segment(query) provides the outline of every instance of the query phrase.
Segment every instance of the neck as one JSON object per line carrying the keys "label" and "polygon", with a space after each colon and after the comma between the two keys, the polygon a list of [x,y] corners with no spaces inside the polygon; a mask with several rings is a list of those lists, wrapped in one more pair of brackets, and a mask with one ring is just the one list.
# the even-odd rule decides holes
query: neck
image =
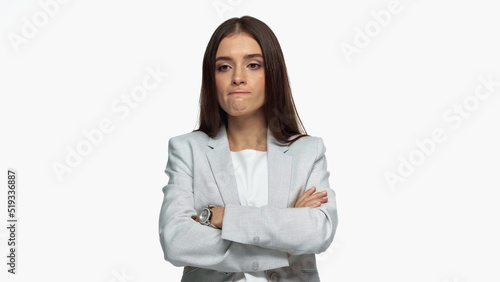
{"label": "neck", "polygon": [[263,111],[262,111],[250,116],[228,116],[228,121],[227,134],[229,145],[231,151],[238,151],[246,149],[251,149],[261,151],[267,151],[267,125]]}

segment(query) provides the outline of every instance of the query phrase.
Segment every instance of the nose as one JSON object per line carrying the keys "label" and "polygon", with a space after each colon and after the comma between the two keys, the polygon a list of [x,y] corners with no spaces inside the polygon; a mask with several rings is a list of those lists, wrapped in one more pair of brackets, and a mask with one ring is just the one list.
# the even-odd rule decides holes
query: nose
{"label": "nose", "polygon": [[232,81],[232,85],[238,86],[246,83],[246,80],[244,72],[241,68],[235,68],[234,72],[233,73]]}

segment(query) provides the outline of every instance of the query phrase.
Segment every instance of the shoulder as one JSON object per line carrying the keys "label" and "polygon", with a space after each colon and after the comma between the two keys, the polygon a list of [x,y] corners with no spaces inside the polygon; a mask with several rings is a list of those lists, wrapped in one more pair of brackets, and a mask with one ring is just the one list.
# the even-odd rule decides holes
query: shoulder
{"label": "shoulder", "polygon": [[300,138],[294,142],[289,146],[289,150],[295,153],[301,153],[309,155],[313,155],[320,156],[324,154],[326,150],[323,140],[321,137],[313,136],[307,135],[309,136],[304,136]]}
{"label": "shoulder", "polygon": [[312,149],[316,149],[319,147],[324,147],[324,143],[322,138],[320,137],[308,135],[302,137],[298,139],[289,146],[291,148]]}
{"label": "shoulder", "polygon": [[184,150],[188,149],[191,151],[202,148],[206,147],[209,137],[208,135],[201,131],[195,131],[187,133],[169,138],[169,151],[174,150]]}
{"label": "shoulder", "polygon": [[192,132],[187,133],[177,136],[171,137],[169,141],[174,143],[181,142],[207,142],[209,138],[204,132],[200,131],[194,131]]}

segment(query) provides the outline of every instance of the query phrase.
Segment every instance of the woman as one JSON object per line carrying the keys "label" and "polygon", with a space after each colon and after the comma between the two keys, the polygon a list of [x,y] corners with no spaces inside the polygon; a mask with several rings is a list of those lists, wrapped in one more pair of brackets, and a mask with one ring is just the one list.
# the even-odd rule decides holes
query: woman
{"label": "woman", "polygon": [[331,245],[337,225],[335,194],[329,185],[323,139],[307,135],[297,114],[291,93],[282,51],[274,34],[266,24],[250,16],[228,19],[216,29],[207,46],[203,61],[203,73],[200,100],[200,112],[199,129],[170,139],[168,160],[165,172],[169,177],[168,185],[163,188],[164,198],[160,213],[159,232],[165,259],[175,266],[184,266],[182,281],[320,281],[314,255],[323,252]]}

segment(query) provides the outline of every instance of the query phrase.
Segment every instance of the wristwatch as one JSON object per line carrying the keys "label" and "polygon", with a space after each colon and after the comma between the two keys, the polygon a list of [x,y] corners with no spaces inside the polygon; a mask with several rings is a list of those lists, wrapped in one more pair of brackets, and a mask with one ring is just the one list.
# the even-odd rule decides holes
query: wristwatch
{"label": "wristwatch", "polygon": [[212,215],[211,208],[216,206],[212,205],[208,205],[208,206],[202,209],[199,216],[199,223],[203,224],[201,225],[206,225],[214,228],[218,228],[210,222],[211,217]]}

